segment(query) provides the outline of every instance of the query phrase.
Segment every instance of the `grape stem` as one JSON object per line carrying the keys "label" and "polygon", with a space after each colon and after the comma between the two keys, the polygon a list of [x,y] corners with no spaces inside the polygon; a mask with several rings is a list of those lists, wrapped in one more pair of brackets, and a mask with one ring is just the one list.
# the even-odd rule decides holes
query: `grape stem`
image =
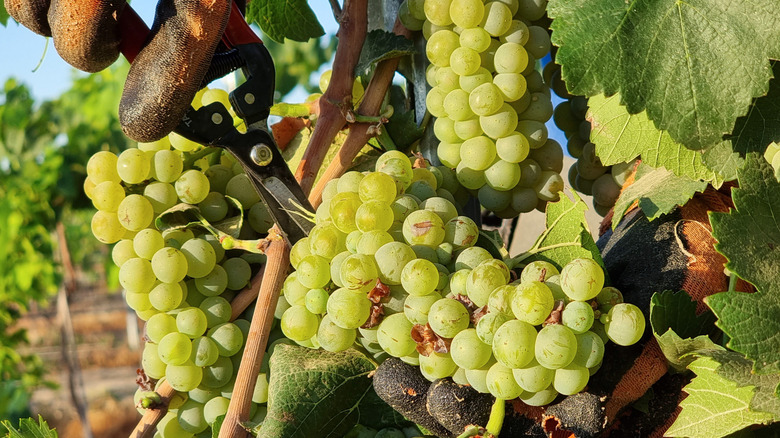
{"label": "grape stem", "polygon": [[310,116],[313,112],[313,105],[309,103],[289,104],[289,103],[280,102],[273,105],[270,109],[270,114],[282,117],[292,117],[301,118]]}
{"label": "grape stem", "polygon": [[[315,209],[321,202],[322,192],[326,183],[332,179],[339,177],[349,168],[360,151],[373,136],[371,133],[372,123],[356,123],[351,125],[347,138],[335,157],[327,167],[318,183],[312,190],[309,196],[309,200]],[[366,89],[358,110],[360,115],[379,116],[385,96],[399,63],[399,57],[382,60],[378,65]],[[396,34],[411,39],[411,32],[402,25],[397,18],[392,31]],[[337,65],[334,61],[334,71],[333,76],[335,79]],[[330,92],[333,82],[331,78],[331,84],[328,89]]]}
{"label": "grape stem", "polygon": [[487,433],[497,436],[500,434],[503,424],[505,416],[505,400],[497,397],[491,409],[490,417],[486,426]]}
{"label": "grape stem", "polygon": [[728,292],[732,292],[736,291],[736,286],[738,278],[736,274],[734,272],[730,272],[729,277],[729,281]]}

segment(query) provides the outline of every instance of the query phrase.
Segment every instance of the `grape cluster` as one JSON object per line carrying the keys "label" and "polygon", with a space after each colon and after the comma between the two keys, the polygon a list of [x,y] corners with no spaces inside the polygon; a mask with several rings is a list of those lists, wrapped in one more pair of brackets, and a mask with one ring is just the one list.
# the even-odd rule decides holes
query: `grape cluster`
{"label": "grape cluster", "polygon": [[582,193],[593,197],[593,207],[602,217],[613,207],[627,178],[631,175],[636,164],[636,160],[604,167],[595,152],[595,145],[590,141],[591,123],[585,118],[588,107],[587,100],[584,96],[575,96],[568,93],[563,82],[560,77],[560,66],[551,62],[545,68],[544,74],[552,84],[553,91],[562,98],[567,99],[557,105],[554,110],[553,117],[556,126],[563,131],[567,139],[567,152],[578,161],[569,170],[568,179],[572,188]]}
{"label": "grape cluster", "polygon": [[426,96],[426,108],[435,117],[434,132],[439,141],[437,154],[443,164],[456,170],[458,181],[475,195],[483,206],[505,219],[538,208],[542,209],[547,201],[555,201],[563,187],[561,145],[548,137],[545,123],[552,115],[553,110],[549,88],[535,68],[537,60],[544,58],[550,50],[550,39],[546,28],[530,24],[544,16],[546,2],[523,0],[490,1],[476,0],[406,0],[410,18],[417,19],[427,40],[426,53],[431,64],[427,71],[427,81],[433,87]]}
{"label": "grape cluster", "polygon": [[[226,251],[215,236],[195,229],[171,229],[160,232],[154,225],[157,216],[180,202],[198,206],[203,217],[213,224],[239,214],[239,210],[226,196],[240,203],[246,219],[240,237],[255,238],[267,232],[274,223],[240,164],[217,148],[206,148],[172,133],[167,138],[123,151],[119,156],[107,151],[97,152],[88,162],[85,189],[97,210],[92,221],[92,233],[103,243],[114,243],[112,258],[119,271],[119,282],[126,292],[127,303],[146,324],[142,362],[145,375],[160,382],[165,379],[176,392],[181,405],[173,408],[157,428],[163,437],[189,436],[206,431],[215,418],[225,413],[237,372],[250,323],[247,319],[231,320],[231,299],[246,286],[262,260]],[[267,393],[267,374],[260,374],[254,396],[252,411],[257,422],[262,421]],[[196,98],[203,105],[216,101],[227,102],[227,94],[222,90],[207,90]]]}
{"label": "grape cluster", "polygon": [[450,168],[414,169],[409,159],[400,152],[388,152],[378,159],[375,173],[351,172],[327,184],[311,235],[293,245],[290,258],[295,271],[286,278],[277,311],[284,335],[301,345],[341,352],[357,343],[377,358],[390,354],[418,367],[430,381],[451,376],[457,382],[504,399],[520,398],[529,404],[545,405],[560,393],[568,395],[581,391],[601,363],[607,339],[624,346],[637,342],[644,332],[644,317],[637,307],[623,302],[620,292],[604,285],[604,272],[592,259],[575,259],[559,272],[553,264],[537,261],[526,266],[518,280],[513,282],[509,267],[475,244],[480,230],[470,218],[459,215],[453,203],[431,192],[421,198],[404,191],[420,180],[442,181],[453,178]]}
{"label": "grape cluster", "polygon": [[775,177],[780,179],[780,154],[777,153],[780,152],[780,145],[773,142],[767,148],[764,153],[764,156],[767,162],[771,164],[775,172]]}

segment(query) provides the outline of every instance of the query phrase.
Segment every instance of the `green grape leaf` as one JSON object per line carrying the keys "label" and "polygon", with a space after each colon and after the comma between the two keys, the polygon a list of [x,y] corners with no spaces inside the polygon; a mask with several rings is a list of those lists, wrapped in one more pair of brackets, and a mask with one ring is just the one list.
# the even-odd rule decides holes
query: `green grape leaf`
{"label": "green grape leaf", "polygon": [[402,36],[380,29],[376,29],[368,32],[362,48],[359,60],[355,68],[355,75],[358,76],[368,74],[373,67],[380,61],[413,54],[416,52],[412,41]]}
{"label": "green grape leaf", "polygon": [[613,228],[617,226],[619,221],[634,202],[638,199],[640,207],[648,220],[652,220],[670,212],[679,205],[684,205],[695,193],[704,191],[707,186],[707,182],[692,180],[686,177],[680,177],[663,168],[655,169],[641,162],[637,172],[637,178],[635,182],[622,191],[613,209],[614,213]]}
{"label": "green grape leaf", "polygon": [[38,415],[38,424],[31,418],[24,418],[19,420],[19,428],[17,429],[7,420],[2,421],[2,425],[7,429],[8,433],[5,437],[8,438],[57,438],[58,436],[56,430],[51,429],[41,415]]}
{"label": "green grape leaf", "polygon": [[720,364],[712,358],[706,357],[701,357],[692,362],[689,367],[696,375],[689,384],[685,386],[684,390],[688,395],[680,404],[682,410],[673,424],[666,432],[664,436],[673,437],[708,438],[722,437],[751,425],[768,423],[773,419],[771,414],[751,410],[749,406],[754,393],[751,387],[738,387],[736,383],[719,375],[716,371]]}
{"label": "green grape leaf", "polygon": [[388,122],[384,127],[392,140],[397,150],[405,151],[409,149],[413,143],[422,137],[424,133],[424,129],[418,126],[415,120],[415,112],[411,109],[407,108],[407,99],[406,95],[401,87],[396,85],[392,85],[389,91],[390,101],[394,111]]}
{"label": "green grape leaf", "polygon": [[728,347],[743,354],[755,362],[755,373],[780,373],[780,285],[777,281],[780,276],[780,222],[776,209],[780,202],[780,183],[775,179],[773,170],[763,157],[754,152],[747,156],[746,164],[739,172],[739,188],[732,189],[732,196],[735,208],[728,213],[710,213],[710,219],[713,229],[713,235],[718,242],[715,247],[727,260],[726,267],[741,278],[755,285],[758,291],[754,293],[724,292],[709,296],[705,300],[718,318],[717,324],[730,338]]}
{"label": "green grape leaf", "polygon": [[776,2],[717,0],[691,0],[684,2],[673,0],[550,0],[547,13],[552,19],[552,41],[559,48],[555,59],[562,67],[562,76],[572,94],[591,96],[601,93],[609,96],[619,92],[630,113],[635,114],[644,110],[659,129],[668,131],[674,140],[692,149],[703,149],[720,141],[724,133],[732,132],[737,118],[746,114],[752,99],[766,93],[772,73],[769,58],[777,58],[780,47],[777,42],[780,12],[780,5]]}
{"label": "green grape leaf", "polygon": [[719,334],[714,324],[716,319],[710,310],[706,311],[700,315],[696,315],[696,304],[685,291],[667,291],[653,294],[650,304],[650,322],[655,337],[669,364],[678,372],[683,372],[695,358],[691,356],[683,357],[689,353],[701,350],[722,349],[712,341]]}
{"label": "green grape leaf", "polygon": [[773,415],[775,421],[780,420],[780,397],[775,392],[780,382],[780,373],[770,374],[757,374],[752,372],[753,362],[736,352],[719,349],[700,352],[696,355],[706,356],[716,361],[720,364],[717,370],[718,375],[736,383],[738,387],[745,387],[750,386],[754,388],[754,396],[749,405],[751,410],[769,413]]}
{"label": "green grape leaf", "polygon": [[644,163],[653,167],[664,167],[678,176],[711,182],[718,187],[724,178],[703,164],[701,152],[691,150],[672,139],[668,132],[658,130],[645,112],[631,115],[621,101],[621,95],[607,97],[601,94],[589,98],[589,108],[587,116],[592,125],[591,140],[596,148],[596,153],[603,164],[607,166],[632,160],[641,156]]}
{"label": "green grape leaf", "polygon": [[10,16],[9,15],[5,7],[4,3],[0,5],[0,22],[3,26],[7,26],[7,23]]}
{"label": "green grape leaf", "polygon": [[243,209],[241,203],[233,197],[225,196],[229,206],[236,211],[235,215],[212,224],[204,218],[198,206],[185,203],[180,203],[161,213],[155,221],[156,227],[162,231],[169,230],[184,229],[190,227],[202,227],[216,236],[226,235],[237,238],[243,224]]}
{"label": "green grape leaf", "polygon": [[590,232],[584,214],[587,206],[575,192],[571,192],[573,200],[561,192],[559,201],[546,203],[546,227],[533,246],[525,253],[519,255],[508,262],[510,269],[538,260],[548,261],[560,269],[572,260],[578,258],[591,258],[595,260],[603,267],[603,260]]}
{"label": "green grape leaf", "polygon": [[373,389],[370,373],[376,369],[376,364],[364,355],[354,350],[335,353],[282,344],[276,347],[270,360],[270,371],[268,413],[257,438],[266,438],[282,436],[292,438],[318,436],[325,438],[343,437],[357,423],[385,421],[389,418],[398,418],[376,411],[380,409],[392,409],[387,406],[383,407],[369,396]]}
{"label": "green grape leaf", "polygon": [[283,44],[285,38],[302,42],[324,35],[324,30],[306,0],[255,0],[247,3],[246,19],[250,23],[257,23],[264,33],[273,40]]}
{"label": "green grape leaf", "polygon": [[212,438],[218,438],[220,433],[220,431],[225,419],[225,415],[219,415],[211,426],[212,435],[211,433]]}
{"label": "green grape leaf", "polygon": [[737,179],[737,172],[744,164],[744,158],[737,152],[732,149],[732,143],[729,141],[723,141],[706,150],[702,155],[702,162],[711,170],[722,176],[725,181],[732,181]]}

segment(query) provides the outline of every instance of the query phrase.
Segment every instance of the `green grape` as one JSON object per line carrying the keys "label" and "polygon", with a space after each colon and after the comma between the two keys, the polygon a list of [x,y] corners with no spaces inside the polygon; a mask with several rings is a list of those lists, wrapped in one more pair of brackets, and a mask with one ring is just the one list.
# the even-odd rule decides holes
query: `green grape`
{"label": "green grape", "polygon": [[223,164],[215,164],[217,165],[210,166],[204,173],[209,180],[211,190],[220,193],[226,193],[226,188],[228,183],[233,176],[231,169]]}
{"label": "green grape", "polygon": [[554,171],[546,170],[541,172],[540,178],[534,188],[539,198],[544,201],[557,201],[559,198],[559,192],[563,190],[564,184],[560,175]]}
{"label": "green grape", "polygon": [[385,161],[381,167],[377,167],[377,171],[391,176],[394,180],[396,184],[396,188],[397,192],[401,192],[411,184],[411,179],[413,172],[411,165],[408,159],[405,156],[401,158],[393,158]]}
{"label": "green grape", "polygon": [[497,288],[506,285],[504,274],[501,270],[489,265],[480,264],[472,269],[467,279],[466,288],[467,294],[471,301],[479,307],[487,305],[490,294]]}
{"label": "green grape", "polygon": [[565,294],[562,289],[560,285],[560,275],[553,275],[547,279],[544,283],[549,287],[553,295],[555,301],[563,301],[565,304],[571,301]]}
{"label": "green grape", "polygon": [[95,186],[90,197],[93,202],[93,205],[99,210],[110,212],[116,212],[121,202],[125,197],[125,192],[123,187],[115,181],[104,181]]}
{"label": "green grape", "polygon": [[377,230],[372,230],[363,234],[358,241],[356,248],[358,254],[361,254],[373,256],[383,245],[394,241],[393,237],[388,232]]}
{"label": "green grape", "polygon": [[215,192],[210,192],[198,205],[202,215],[208,222],[218,222],[226,217],[228,210],[228,204],[223,194]]}
{"label": "green grape", "polygon": [[308,250],[310,254],[320,256],[331,260],[333,257],[346,249],[346,235],[337,228],[331,223],[323,223],[315,226],[311,231],[308,238]]}
{"label": "green grape", "polygon": [[435,82],[434,86],[437,86],[448,93],[458,88],[458,81],[459,77],[457,73],[455,73],[451,67],[445,67],[439,68],[432,66],[435,70]]}
{"label": "green grape", "polygon": [[329,297],[328,293],[323,289],[313,289],[307,292],[305,299],[305,307],[312,313],[321,315],[325,313],[327,309],[327,301]]}
{"label": "green grape", "polygon": [[144,344],[144,349],[142,355],[142,366],[147,376],[148,376],[154,379],[159,379],[165,376],[165,373],[167,366],[160,358],[158,352],[158,344],[148,342]]}
{"label": "green grape", "polygon": [[374,286],[378,274],[376,264],[372,256],[360,254],[353,254],[348,257],[342,262],[340,270],[340,280],[344,283],[346,288],[354,290],[365,290]]}
{"label": "green grape", "polygon": [[[454,122],[453,129],[458,137],[462,140],[468,140],[482,135],[483,133],[481,126],[480,126],[478,117],[472,117],[468,119]],[[457,145],[458,156],[449,161],[455,162],[454,168],[460,161],[460,151],[461,143],[446,143],[450,145]],[[445,158],[449,158],[449,155],[453,155],[455,151],[445,150],[444,152]],[[442,147],[440,142],[439,148]],[[452,148],[451,146],[446,147]]]}
{"label": "green grape", "polygon": [[479,337],[475,329],[470,328],[461,331],[455,335],[451,342],[450,351],[450,355],[457,366],[466,369],[477,369],[483,366],[488,362],[492,355],[491,346],[483,342]]}
{"label": "green grape", "polygon": [[[331,261],[330,267],[330,271],[331,279],[337,287],[345,287],[341,279],[340,272],[341,266],[343,262],[351,253],[347,251],[343,251],[335,256]],[[380,279],[382,275],[380,271]]]}
{"label": "green grape", "polygon": [[439,245],[436,249],[436,254],[438,259],[438,263],[444,265],[448,264],[452,261],[452,257],[455,250],[454,245],[450,243],[445,241]]}
{"label": "green grape", "polygon": [[197,204],[203,201],[210,192],[209,180],[202,172],[193,169],[186,171],[179,176],[174,185],[177,195],[182,201],[191,204]]}
{"label": "green grape", "polygon": [[447,221],[445,228],[445,241],[453,244],[455,250],[461,250],[475,245],[479,235],[479,229],[472,219],[465,216],[457,216]]}
{"label": "green grape", "polygon": [[378,327],[377,338],[379,345],[389,354],[396,357],[408,356],[414,352],[417,344],[411,337],[412,324],[408,320],[401,312],[385,317]]}
{"label": "green grape", "polygon": [[504,323],[510,320],[510,317],[503,313],[488,313],[479,319],[479,320],[475,327],[477,335],[482,342],[488,345],[492,345],[495,333]]}
{"label": "green grape", "polygon": [[183,169],[183,161],[180,154],[171,150],[161,150],[154,153],[153,159],[151,164],[153,173],[158,181],[167,183],[171,183],[177,180],[181,174]]}
{"label": "green grape", "polygon": [[536,393],[529,392],[525,392],[519,396],[520,400],[527,405],[532,406],[544,406],[549,404],[553,402],[558,395],[558,392],[554,389],[552,384],[546,388]]}
{"label": "green grape", "polygon": [[407,29],[416,31],[422,29],[423,24],[425,20],[423,19],[417,19],[411,12],[409,8],[408,1],[404,0],[401,4],[399,8],[398,17],[401,22]]}
{"label": "green grape", "polygon": [[592,259],[578,258],[568,263],[561,272],[561,286],[566,295],[573,300],[584,301],[592,299],[596,297],[602,289],[604,284],[604,273],[600,265]]}
{"label": "green grape", "polygon": [[[522,98],[527,92],[526,78],[519,73],[508,72],[504,72],[496,75],[493,79],[493,83],[499,90],[503,98],[507,102],[515,102]],[[518,111],[513,107],[514,112]]]}
{"label": "green grape", "polygon": [[133,245],[133,239],[122,239],[116,243],[112,249],[112,260],[115,265],[120,268],[128,259],[139,257],[135,252]]}
{"label": "green grape", "polygon": [[[456,122],[463,121],[474,117],[474,114],[469,106],[469,93],[459,88],[456,88],[449,92],[444,99],[443,104],[445,110],[449,118]],[[469,49],[461,48],[452,53],[453,60],[460,49],[467,50],[471,50]],[[479,59],[475,52],[471,51],[477,58],[477,64]],[[453,123],[453,131],[456,131],[455,127],[456,123]]]}
{"label": "green grape", "polygon": [[461,163],[475,170],[486,170],[493,162],[496,155],[496,147],[494,141],[485,136],[478,136],[464,141],[460,149]]}
{"label": "green grape", "polygon": [[413,324],[420,324],[424,325],[428,323],[428,314],[432,305],[442,297],[437,294],[433,293],[422,296],[416,296],[410,295],[404,300],[403,309],[404,314],[409,321]]}
{"label": "green grape", "polygon": [[350,192],[359,193],[359,187],[361,180],[365,177],[362,173],[355,171],[348,171],[338,179],[337,188],[339,193]]}
{"label": "green grape", "polygon": [[[242,206],[245,211],[250,210],[254,204],[260,201],[260,196],[256,191],[249,177],[243,172],[232,177],[228,182],[225,188],[225,195],[229,196],[237,200]],[[177,187],[177,192],[179,191]]]}
{"label": "green grape", "polygon": [[297,278],[301,284],[310,289],[315,289],[324,287],[330,280],[330,267],[327,259],[316,255],[311,255],[304,258],[299,262],[299,266]]}
{"label": "green grape", "polygon": [[518,20],[513,20],[508,29],[506,33],[500,36],[499,40],[503,43],[510,42],[518,44],[523,45],[528,41],[530,33],[527,26],[524,21]]}
{"label": "green grape", "polygon": [[226,289],[228,282],[228,277],[226,272],[221,265],[215,265],[209,274],[203,277],[195,279],[194,282],[197,289],[201,294],[208,297],[220,295]]}
{"label": "green grape", "polygon": [[204,334],[207,327],[207,319],[205,313],[200,309],[195,307],[191,307],[183,310],[176,315],[176,326],[178,331],[194,339]]}
{"label": "green grape", "polygon": [[589,330],[593,323],[594,319],[594,313],[593,309],[589,303],[581,301],[572,301],[566,305],[562,313],[562,323],[576,334],[582,334]]}
{"label": "green grape", "polygon": [[230,401],[228,398],[222,397],[215,397],[205,403],[204,408],[204,418],[208,424],[213,424],[216,419],[221,416],[226,415]]}
{"label": "green grape", "polygon": [[86,170],[89,178],[95,184],[99,184],[106,181],[110,181],[118,183],[120,182],[120,178],[117,172],[117,157],[114,153],[107,151],[100,151],[91,156],[88,161]]}
{"label": "green grape", "polygon": [[453,299],[443,298],[432,304],[428,313],[428,323],[436,334],[445,338],[451,338],[461,331],[467,329],[470,322],[469,317],[469,313],[463,304]]}
{"label": "green grape", "polygon": [[207,328],[211,328],[229,321],[232,311],[230,304],[226,299],[220,296],[211,296],[204,299],[199,306],[199,308],[205,315]]}
{"label": "green grape", "polygon": [[549,53],[551,46],[550,37],[548,32],[545,28],[538,26],[528,26],[529,34],[529,38],[524,46],[530,55],[537,59],[541,59]]}
{"label": "green grape", "polygon": [[480,265],[484,261],[492,259],[492,257],[488,251],[480,247],[472,246],[461,251],[461,252],[456,259],[456,263],[455,267],[457,270],[466,269],[473,269]]}
{"label": "green grape", "polygon": [[252,401],[259,404],[263,403],[267,403],[268,399],[268,387],[269,383],[267,373],[260,373],[259,374],[256,380],[255,387],[253,392]]}
{"label": "green grape", "polygon": [[[299,263],[301,259],[312,254],[309,243],[310,241],[310,237],[304,237],[297,242],[291,247],[290,254],[290,262],[294,269],[297,269]],[[317,227],[316,224],[312,231]]]}
{"label": "green grape", "polygon": [[[477,52],[482,52],[488,49],[490,45],[490,35],[482,27],[468,27],[470,28],[465,28],[460,32],[459,42],[462,47],[466,47]],[[469,1],[471,0],[464,0]]]}
{"label": "green grape", "polygon": [[485,172],[485,180],[489,187],[497,191],[506,192],[507,198],[507,205],[511,200],[511,195],[510,191],[517,185],[521,177],[521,168],[516,164],[499,159],[490,166]]}
{"label": "green grape", "polygon": [[430,90],[426,96],[426,107],[429,112],[435,117],[446,117],[447,115],[443,104],[445,97],[449,93],[440,87],[436,86]]}
{"label": "green grape", "polygon": [[505,285],[507,286],[502,286],[495,289],[491,293],[488,299],[488,309],[490,313],[496,313],[503,314],[509,317],[513,317],[514,316],[511,309],[511,305],[514,294],[516,290],[516,287],[512,285]]}
{"label": "green grape", "polygon": [[193,339],[192,344],[191,361],[197,366],[202,367],[209,366],[215,363],[219,357],[219,353],[216,344],[209,338],[205,336],[201,336]]}
{"label": "green grape", "polygon": [[563,152],[559,143],[552,139],[548,139],[542,146],[531,151],[529,156],[538,163],[542,170],[551,170],[557,173],[562,172],[563,162]]}
{"label": "green grape", "polygon": [[430,62],[437,67],[448,67],[450,63],[450,57],[453,51],[459,47],[459,36],[453,31],[444,29],[433,33],[426,43],[426,54]]}
{"label": "green grape", "polygon": [[213,388],[219,388],[227,385],[233,376],[234,369],[232,361],[227,357],[218,357],[216,361],[211,365],[203,368],[203,373],[201,383],[203,386]]}
{"label": "green grape", "polygon": [[468,378],[467,380],[466,374],[466,370],[458,367],[451,377],[454,382],[460,385],[469,385]]}
{"label": "green grape", "polygon": [[133,250],[138,256],[147,260],[151,260],[156,251],[164,247],[164,240],[161,233],[155,229],[148,228],[139,231],[133,239]]}
{"label": "green grape", "polygon": [[132,194],[125,197],[118,206],[116,216],[123,227],[131,231],[139,231],[149,226],[154,216],[154,212],[152,204],[143,195]]}
{"label": "green grape", "polygon": [[449,63],[454,72],[462,76],[474,74],[480,68],[481,62],[481,58],[479,52],[466,47],[457,47],[451,54]]}
{"label": "green grape", "polygon": [[159,421],[157,428],[157,432],[154,437],[167,438],[189,438],[194,435],[184,430],[178,422],[176,413],[172,410],[168,413]]}
{"label": "green grape", "polygon": [[444,241],[445,234],[443,220],[435,213],[428,210],[419,210],[413,212],[406,217],[403,224],[403,235],[406,242],[410,245],[421,245],[434,248]]}
{"label": "green grape", "polygon": [[595,298],[598,304],[598,310],[603,314],[607,314],[614,305],[625,302],[622,293],[616,288],[612,287],[604,287]]}
{"label": "green grape", "polygon": [[216,263],[216,255],[211,244],[204,239],[196,238],[184,242],[181,247],[181,251],[184,255],[187,261],[187,276],[194,278],[202,278],[209,274],[213,269]]}
{"label": "green grape", "polygon": [[[476,88],[486,84],[490,84],[493,79],[492,75],[488,70],[481,66],[475,73],[469,75],[459,76],[459,82],[460,88],[469,94],[469,98],[471,99],[471,94]],[[487,90],[488,95],[490,95],[490,90]],[[472,106],[471,101],[469,106]]]}
{"label": "green grape", "polygon": [[247,261],[238,257],[233,257],[224,261],[222,265],[227,275],[228,280],[227,284],[227,288],[231,290],[241,290],[249,283],[251,276],[251,267]]}
{"label": "green grape", "polygon": [[636,165],[636,161],[630,161],[632,162],[614,164],[611,168],[611,174],[616,184],[622,187],[625,183],[629,176],[633,174],[634,169]]}
{"label": "green grape", "polygon": [[516,130],[523,135],[527,139],[531,150],[540,148],[545,144],[548,138],[548,132],[545,123],[534,120],[523,120],[521,117]]}
{"label": "green grape", "polygon": [[538,344],[537,333],[532,325],[523,321],[515,320],[510,320],[501,325],[494,334],[492,345],[493,354],[497,361],[510,368],[521,368],[527,365],[534,358],[534,345]]}
{"label": "green grape", "polygon": [[505,366],[498,361],[490,367],[485,377],[485,383],[489,392],[495,397],[506,400],[514,399],[520,396],[523,392],[522,388],[517,383],[513,375],[512,369]]}
{"label": "green grape", "polygon": [[461,140],[457,135],[454,130],[454,120],[448,117],[440,117],[435,120],[434,125],[434,132],[436,136],[440,141],[451,142],[457,142]]}
{"label": "green grape", "polygon": [[163,237],[165,241],[165,245],[173,248],[179,249],[183,243],[192,238],[194,238],[194,233],[189,229],[169,229],[162,232]]}
{"label": "green grape", "polygon": [[200,147],[199,144],[180,135],[174,132],[170,132],[168,136],[172,147],[177,150],[183,152],[190,152]]}
{"label": "green grape", "polygon": [[436,196],[435,190],[428,182],[424,181],[413,181],[405,192],[409,195],[414,196],[418,199],[423,200]]}
{"label": "green grape", "polygon": [[454,374],[458,367],[448,353],[441,353],[431,352],[428,356],[420,355],[419,360],[420,371],[431,381],[448,377]]}
{"label": "green grape", "polygon": [[334,196],[330,203],[330,215],[335,226],[344,233],[348,233],[357,229],[355,222],[355,217],[357,210],[361,205],[361,201],[357,193],[351,192],[343,192]]}
{"label": "green grape", "polygon": [[119,281],[121,286],[130,293],[148,293],[154,287],[155,281],[155,277],[150,261],[140,258],[131,258],[124,263],[120,268],[119,273]]}
{"label": "green grape", "polygon": [[[432,211],[438,215],[444,223],[447,223],[458,216],[457,209],[453,203],[446,199],[436,196],[427,199],[421,203],[419,207],[420,209]],[[445,240],[446,238],[446,226],[445,228]]]}
{"label": "green grape", "polygon": [[485,29],[491,36],[498,37],[504,34],[509,30],[512,20],[512,13],[509,7],[503,3],[496,1],[485,3],[484,15],[481,21],[481,27]]}
{"label": "green grape", "polygon": [[327,304],[327,312],[334,324],[345,329],[354,329],[363,325],[370,315],[371,303],[364,293],[344,288],[340,288],[333,292],[330,297]]}
{"label": "green grape", "polygon": [[464,374],[465,374],[468,384],[472,386],[476,390],[481,393],[489,393],[489,391],[486,382],[486,378],[487,374],[490,369],[496,362],[495,358],[491,358],[484,366],[478,369],[470,370],[465,370]]}
{"label": "green grape", "polygon": [[145,325],[146,335],[150,340],[156,344],[160,342],[162,338],[166,335],[177,331],[176,319],[172,316],[165,313],[158,313],[149,318]]}
{"label": "green grape", "polygon": [[535,347],[535,356],[538,362],[543,366],[550,369],[558,369],[570,364],[574,358],[577,352],[577,340],[575,334],[568,328],[562,325],[553,324],[545,326],[541,329],[537,336]]}
{"label": "green grape", "polygon": [[363,203],[356,211],[355,222],[358,229],[362,232],[375,231],[373,230],[384,231],[389,230],[393,222],[393,214],[392,210],[388,204],[381,201],[374,200]]}
{"label": "green grape", "polygon": [[467,161],[463,160],[457,166],[456,174],[458,181],[467,189],[472,190],[476,190],[483,186],[485,183],[484,171],[472,169],[466,166]]}
{"label": "green grape", "polygon": [[162,213],[175,205],[178,201],[178,197],[172,184],[159,182],[154,182],[144,187],[143,196],[151,203],[153,211],[156,214]]}
{"label": "green grape", "polygon": [[[632,345],[639,341],[643,336],[646,324],[644,316],[638,307],[629,303],[619,303],[612,307],[606,316],[604,325],[606,333],[610,340],[621,346],[627,346]],[[604,316],[602,316],[602,323],[604,320]]]}
{"label": "green grape", "polygon": [[489,81],[474,88],[469,95],[469,104],[472,111],[479,116],[486,116],[494,114],[501,109],[504,102],[499,88],[490,81]]}
{"label": "green grape", "polygon": [[535,326],[543,323],[547,318],[554,307],[554,299],[551,290],[544,283],[537,281],[531,281],[529,282],[520,284],[513,295],[511,305],[512,311],[515,317],[520,320]]}
{"label": "green grape", "polygon": [[615,203],[620,194],[621,188],[614,180],[611,174],[604,174],[595,180],[593,184],[593,192],[594,202],[600,205],[608,207],[612,207]]}
{"label": "green grape", "polygon": [[152,307],[148,294],[140,293],[126,293],[125,299],[129,307],[137,312],[149,311]]}
{"label": "green grape", "polygon": [[492,211],[501,211],[505,209],[510,205],[512,198],[511,192],[501,191],[496,190],[487,185],[482,187],[478,190],[477,197],[481,205],[485,208]]}
{"label": "green grape", "polygon": [[426,19],[436,26],[446,26],[452,24],[452,20],[450,16],[450,12],[452,0],[426,0],[424,3],[424,11]]}
{"label": "green grape", "polygon": [[409,246],[401,242],[390,242],[381,246],[374,255],[378,271],[379,278],[384,284],[393,285],[401,284],[402,272],[406,265],[415,258],[415,253]]}
{"label": "green grape", "polygon": [[452,22],[457,26],[466,29],[471,28],[475,28],[481,23],[484,13],[484,6],[482,0],[452,0],[449,8],[449,12]]}
{"label": "green grape", "polygon": [[414,259],[406,264],[403,269],[401,275],[401,283],[404,289],[411,295],[418,296],[422,296],[430,294],[435,290],[439,280],[438,270],[431,261],[423,259]]}
{"label": "green grape", "polygon": [[177,410],[176,415],[179,425],[184,431],[193,434],[197,434],[204,431],[208,428],[208,425],[203,414],[203,404],[188,400]]}
{"label": "green grape", "polygon": [[155,276],[161,281],[165,283],[177,283],[183,280],[187,273],[188,268],[186,256],[178,249],[170,247],[164,247],[156,252],[152,258],[151,265]]}
{"label": "green grape", "polygon": [[213,398],[220,396],[220,391],[210,388],[201,385],[198,387],[188,392],[188,400],[203,404],[204,404]]}
{"label": "green grape", "polygon": [[206,335],[216,343],[220,356],[232,356],[238,352],[243,346],[244,339],[241,331],[235,324],[227,322],[216,326],[209,329]]}
{"label": "green grape", "polygon": [[536,359],[532,359],[525,367],[513,369],[513,375],[518,384],[524,391],[533,392],[537,392],[542,391],[551,385],[555,375],[555,371],[544,367],[539,364]]}
{"label": "green grape", "polygon": [[274,224],[274,220],[267,206],[261,202],[256,202],[249,210],[248,221],[252,229],[261,234],[266,234]]}
{"label": "green grape", "polygon": [[179,283],[158,283],[149,293],[149,301],[154,308],[162,312],[170,311],[178,307],[183,301],[184,297],[182,288]]}
{"label": "green grape", "polygon": [[588,368],[593,368],[599,365],[602,361],[605,349],[604,342],[600,336],[592,331],[588,331],[584,333],[576,335],[577,339],[577,352],[571,364],[573,364]]}
{"label": "green grape", "polygon": [[176,332],[171,332],[163,337],[158,344],[158,353],[161,360],[168,365],[180,365],[185,364],[190,357],[192,346],[190,339],[184,334]]}
{"label": "green grape", "polygon": [[496,73],[502,74],[511,73],[520,74],[525,70],[528,64],[529,58],[527,53],[523,46],[519,44],[511,42],[505,42],[498,47],[494,60],[494,65]]}
{"label": "green grape", "polygon": [[393,224],[395,225],[402,226],[404,221],[411,213],[419,208],[419,200],[416,200],[412,195],[401,195],[390,205],[393,212]]}
{"label": "green grape", "polygon": [[480,127],[485,134],[493,139],[500,138],[508,135],[515,131],[518,121],[518,117],[516,111],[509,105],[504,103],[498,110],[490,114],[480,116]]}
{"label": "green grape", "polygon": [[559,271],[555,266],[548,262],[544,261],[533,261],[526,266],[521,273],[520,278],[521,283],[525,283],[533,281],[539,281],[544,282],[550,279],[551,276],[559,275]]}
{"label": "green grape", "polygon": [[355,230],[347,234],[345,241],[346,247],[349,252],[353,254],[357,254],[357,244],[359,241],[362,234],[359,230]]}
{"label": "green grape", "polygon": [[124,151],[118,156],[116,164],[116,171],[119,176],[125,183],[132,184],[137,184],[142,182],[149,177],[151,166],[149,157],[145,152],[135,148],[131,148]]}
{"label": "green grape", "polygon": [[587,384],[590,376],[587,368],[573,364],[555,370],[555,376],[553,380],[553,388],[559,393],[565,395],[573,395],[583,390]]}

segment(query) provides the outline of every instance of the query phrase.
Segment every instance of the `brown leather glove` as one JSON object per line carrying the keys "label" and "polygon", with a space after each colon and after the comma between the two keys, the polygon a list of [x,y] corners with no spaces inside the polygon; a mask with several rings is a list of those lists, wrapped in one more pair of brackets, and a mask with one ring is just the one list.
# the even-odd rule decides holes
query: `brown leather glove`
{"label": "brown leather glove", "polygon": [[[124,0],[4,0],[6,9],[15,20],[38,34],[52,37],[57,51],[64,60],[78,69],[89,72],[100,71],[115,62],[122,50],[133,63],[125,84],[119,110],[120,121],[125,134],[136,141],[149,142],[162,138],[176,127],[202,84],[231,12],[231,1],[197,0],[159,0],[151,33]],[[140,52],[124,43],[140,38],[145,42]]]}

